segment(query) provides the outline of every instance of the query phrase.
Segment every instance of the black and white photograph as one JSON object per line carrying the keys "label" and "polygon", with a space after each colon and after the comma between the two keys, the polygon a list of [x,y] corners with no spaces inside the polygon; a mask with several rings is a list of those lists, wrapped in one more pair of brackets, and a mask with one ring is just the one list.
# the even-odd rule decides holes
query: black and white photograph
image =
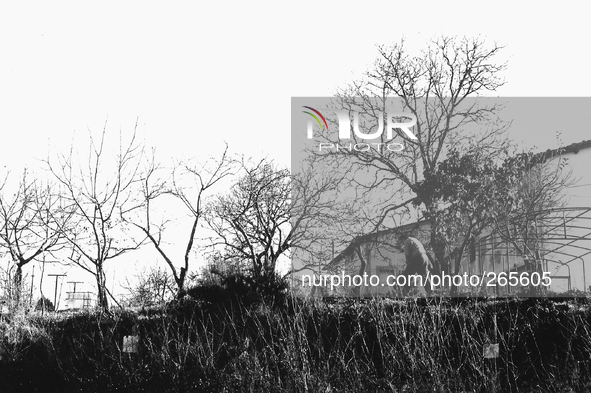
{"label": "black and white photograph", "polygon": [[0,393],[212,392],[307,392],[311,393],[402,392],[591,392],[591,92],[588,9],[582,1],[553,4],[526,2],[336,2],[109,2],[5,2],[0,5],[0,226]]}

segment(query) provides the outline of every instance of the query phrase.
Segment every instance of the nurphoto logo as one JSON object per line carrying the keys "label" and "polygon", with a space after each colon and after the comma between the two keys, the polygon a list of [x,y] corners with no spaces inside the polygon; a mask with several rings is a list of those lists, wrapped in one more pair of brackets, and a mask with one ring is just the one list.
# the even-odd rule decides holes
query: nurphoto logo
{"label": "nurphoto logo", "polygon": [[[356,151],[368,151],[373,148],[380,151],[384,145],[390,151],[400,151],[404,150],[404,144],[398,143],[364,142],[369,141],[376,140],[382,137],[384,130],[384,116],[386,119],[386,140],[391,141],[395,135],[403,134],[407,138],[414,141],[419,140],[414,133],[409,129],[416,124],[416,116],[412,114],[395,112],[394,113],[388,112],[385,117],[383,112],[377,111],[378,126],[375,131],[367,133],[362,132],[360,128],[360,117],[359,112],[333,109],[327,108],[319,108],[325,113],[331,113],[335,114],[338,120],[338,137],[339,141],[348,140],[352,139],[351,132],[351,113],[353,118],[353,131],[354,137],[365,141],[361,143],[353,143],[343,144],[336,142],[320,142],[318,146],[320,151],[330,149]],[[307,106],[302,107],[308,110],[302,111],[311,117],[307,123],[307,139],[314,139],[314,123],[318,124],[321,135],[327,138],[330,131],[325,117],[320,110]]]}

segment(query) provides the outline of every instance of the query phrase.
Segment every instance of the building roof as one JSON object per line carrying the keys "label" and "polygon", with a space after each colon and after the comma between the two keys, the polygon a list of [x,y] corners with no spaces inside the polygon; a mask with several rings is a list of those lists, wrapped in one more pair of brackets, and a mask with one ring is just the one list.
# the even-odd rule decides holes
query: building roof
{"label": "building roof", "polygon": [[591,148],[591,140],[583,140],[583,141],[571,144],[566,146],[553,149],[549,149],[545,151],[534,154],[535,160],[536,163],[540,162],[544,162],[549,159],[566,154],[578,154],[580,150]]}

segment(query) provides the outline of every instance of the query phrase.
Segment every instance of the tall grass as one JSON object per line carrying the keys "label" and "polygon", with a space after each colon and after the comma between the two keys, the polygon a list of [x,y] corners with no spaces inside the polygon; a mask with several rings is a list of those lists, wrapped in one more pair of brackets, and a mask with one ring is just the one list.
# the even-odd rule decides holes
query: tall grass
{"label": "tall grass", "polygon": [[[64,391],[84,388],[88,391],[118,388],[146,391],[247,392],[412,392],[569,391],[591,390],[591,312],[586,300],[504,300],[490,301],[412,300],[398,301],[383,299],[326,301],[291,298],[279,304],[258,303],[245,306],[236,301],[220,303],[186,300],[166,309],[143,314],[123,312],[112,315],[90,313],[61,317],[21,316],[0,321],[0,385],[14,390],[44,386],[44,391]],[[123,337],[127,335],[140,336],[138,353],[122,353]],[[500,358],[488,359],[483,358],[483,344],[500,343]],[[42,370],[32,375],[25,370]]]}

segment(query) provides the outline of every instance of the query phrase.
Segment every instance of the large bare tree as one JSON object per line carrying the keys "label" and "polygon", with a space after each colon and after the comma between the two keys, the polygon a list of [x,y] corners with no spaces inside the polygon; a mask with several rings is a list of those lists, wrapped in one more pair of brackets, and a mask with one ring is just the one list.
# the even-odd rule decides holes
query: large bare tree
{"label": "large bare tree", "polygon": [[[416,140],[397,127],[392,138],[383,133],[366,149],[348,149],[328,150],[320,153],[327,161],[329,167],[350,175],[349,182],[344,182],[343,186],[355,188],[360,196],[372,201],[372,212],[364,212],[360,220],[367,223],[368,231],[376,231],[400,224],[400,219],[405,213],[409,218],[414,203],[426,217],[434,217],[439,203],[420,187],[427,174],[434,173],[448,151],[454,150],[487,160],[509,147],[505,134],[508,125],[500,122],[496,115],[500,106],[470,99],[487,92],[493,92],[505,82],[500,76],[506,65],[497,61],[499,51],[503,49],[496,44],[488,45],[480,39],[458,39],[445,37],[433,41],[418,55],[410,54],[402,41],[390,47],[379,46],[379,55],[373,68],[367,72],[364,80],[354,83],[337,95],[338,108],[364,113],[363,125],[367,133],[375,132],[378,126],[385,123],[384,115],[392,101],[397,105],[396,110],[416,117],[416,123],[412,130]],[[439,235],[438,222],[432,221],[431,245],[438,260],[445,263],[446,241]],[[392,151],[383,147],[392,142],[402,143],[405,148],[401,151]],[[353,133],[351,140],[352,144],[368,142]],[[340,142],[324,135],[323,141],[336,143]],[[478,132],[466,132],[467,128],[475,125]]]}
{"label": "large bare tree", "polygon": [[128,142],[124,143],[120,132],[117,144],[107,143],[108,134],[106,124],[97,140],[89,133],[88,153],[86,155],[72,143],[69,153],[46,159],[47,167],[59,184],[63,199],[73,213],[74,225],[65,226],[58,220],[53,220],[54,229],[67,240],[71,248],[70,261],[95,277],[98,294],[98,306],[104,310],[108,309],[108,289],[106,284],[105,263],[139,247],[142,242],[130,234],[119,214],[130,203],[138,177],[138,171],[142,154],[142,148],[136,140],[137,123]]}

